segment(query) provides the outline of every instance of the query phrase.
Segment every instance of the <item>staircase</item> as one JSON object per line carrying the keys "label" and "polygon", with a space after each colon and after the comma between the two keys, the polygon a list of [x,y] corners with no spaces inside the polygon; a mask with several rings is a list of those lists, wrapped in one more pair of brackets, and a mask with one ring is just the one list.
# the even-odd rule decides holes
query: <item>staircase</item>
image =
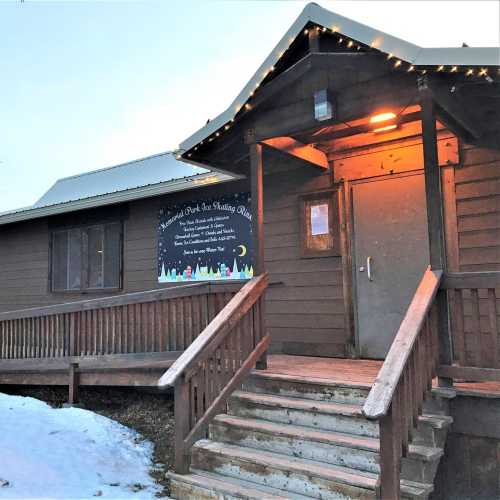
{"label": "staircase", "polygon": [[[172,497],[176,499],[297,499],[361,499],[376,498],[379,478],[379,452],[380,446],[378,422],[365,419],[361,410],[370,389],[369,385],[339,384],[323,380],[258,371],[254,371],[245,381],[241,390],[235,391],[228,400],[228,413],[217,415],[209,426],[209,439],[198,440],[192,448],[190,474],[183,475],[169,473]],[[426,400],[407,454],[402,463],[401,480],[401,496],[408,499],[426,499],[433,490],[433,482],[444,448],[447,432],[452,420],[448,412],[449,399],[454,396],[453,390],[435,389]]]}

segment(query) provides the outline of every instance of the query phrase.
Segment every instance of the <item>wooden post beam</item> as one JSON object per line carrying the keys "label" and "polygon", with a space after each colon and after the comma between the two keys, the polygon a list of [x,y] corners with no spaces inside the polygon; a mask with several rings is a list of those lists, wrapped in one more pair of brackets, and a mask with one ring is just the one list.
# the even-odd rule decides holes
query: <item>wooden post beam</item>
{"label": "wooden post beam", "polygon": [[[427,85],[427,81],[425,78],[418,81],[422,113],[422,135],[424,159],[425,188],[426,194],[429,243],[430,265],[433,270],[446,270],[446,256],[444,238],[445,233],[443,213],[443,201],[441,185],[441,172],[439,167],[437,141],[436,120],[436,109],[432,93]],[[439,359],[441,364],[452,364],[452,354],[449,322],[448,303],[445,290],[437,294],[438,315]],[[439,385],[447,387],[453,385],[453,379],[438,378]]]}
{"label": "wooden post beam", "polygon": [[422,135],[424,162],[425,185],[427,206],[430,260],[431,269],[436,270],[445,270],[444,235],[444,226],[442,210],[441,177],[438,158],[437,138],[435,105],[430,91],[425,83],[419,85],[422,114]]}
{"label": "wooden post beam", "polygon": [[249,145],[250,151],[251,175],[252,222],[253,253],[254,269],[254,275],[257,276],[264,273],[265,268],[264,259],[263,205],[263,156],[262,145],[257,143],[252,143]]}

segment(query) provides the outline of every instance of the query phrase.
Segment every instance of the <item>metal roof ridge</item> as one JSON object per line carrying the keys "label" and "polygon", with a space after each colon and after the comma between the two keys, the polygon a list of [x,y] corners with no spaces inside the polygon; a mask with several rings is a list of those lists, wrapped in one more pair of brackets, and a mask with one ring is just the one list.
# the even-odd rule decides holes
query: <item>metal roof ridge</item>
{"label": "metal roof ridge", "polygon": [[142,161],[157,157],[170,154],[175,158],[174,151],[167,151],[165,152],[156,154],[132,160],[128,162],[121,163],[119,164],[101,168],[99,169],[81,173],[57,179],[54,185],[61,181],[82,177],[110,170],[117,168],[122,167],[135,163],[142,162]]}

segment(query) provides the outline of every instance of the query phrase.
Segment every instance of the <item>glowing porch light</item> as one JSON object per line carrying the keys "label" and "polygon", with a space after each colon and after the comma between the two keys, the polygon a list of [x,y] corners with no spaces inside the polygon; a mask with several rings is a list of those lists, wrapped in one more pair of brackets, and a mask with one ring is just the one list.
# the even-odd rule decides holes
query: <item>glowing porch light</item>
{"label": "glowing porch light", "polygon": [[370,124],[379,123],[393,119],[396,117],[395,113],[391,112],[384,112],[370,117]]}
{"label": "glowing porch light", "polygon": [[382,124],[380,127],[377,127],[372,130],[375,133],[379,133],[384,132],[395,129],[398,125],[395,123],[390,123],[384,124],[386,122],[394,120],[396,118],[396,114],[392,112],[383,112],[370,117],[370,124]]}

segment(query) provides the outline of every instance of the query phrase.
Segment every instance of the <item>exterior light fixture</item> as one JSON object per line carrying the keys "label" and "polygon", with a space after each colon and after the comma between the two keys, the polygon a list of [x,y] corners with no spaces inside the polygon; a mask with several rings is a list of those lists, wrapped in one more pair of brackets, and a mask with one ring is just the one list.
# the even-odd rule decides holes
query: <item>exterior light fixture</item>
{"label": "exterior light fixture", "polygon": [[327,89],[323,89],[318,91],[314,92],[314,116],[317,121],[321,121],[328,120],[334,117],[334,100]]}
{"label": "exterior light fixture", "polygon": [[396,129],[399,125],[395,122],[396,114],[392,112],[384,112],[371,116],[369,121],[371,125],[375,125],[375,127],[372,131],[375,133],[379,133],[388,131]]}
{"label": "exterior light fixture", "polygon": [[396,117],[395,113],[391,112],[385,112],[383,113],[377,114],[370,117],[370,122],[371,124],[384,122],[395,118]]}

